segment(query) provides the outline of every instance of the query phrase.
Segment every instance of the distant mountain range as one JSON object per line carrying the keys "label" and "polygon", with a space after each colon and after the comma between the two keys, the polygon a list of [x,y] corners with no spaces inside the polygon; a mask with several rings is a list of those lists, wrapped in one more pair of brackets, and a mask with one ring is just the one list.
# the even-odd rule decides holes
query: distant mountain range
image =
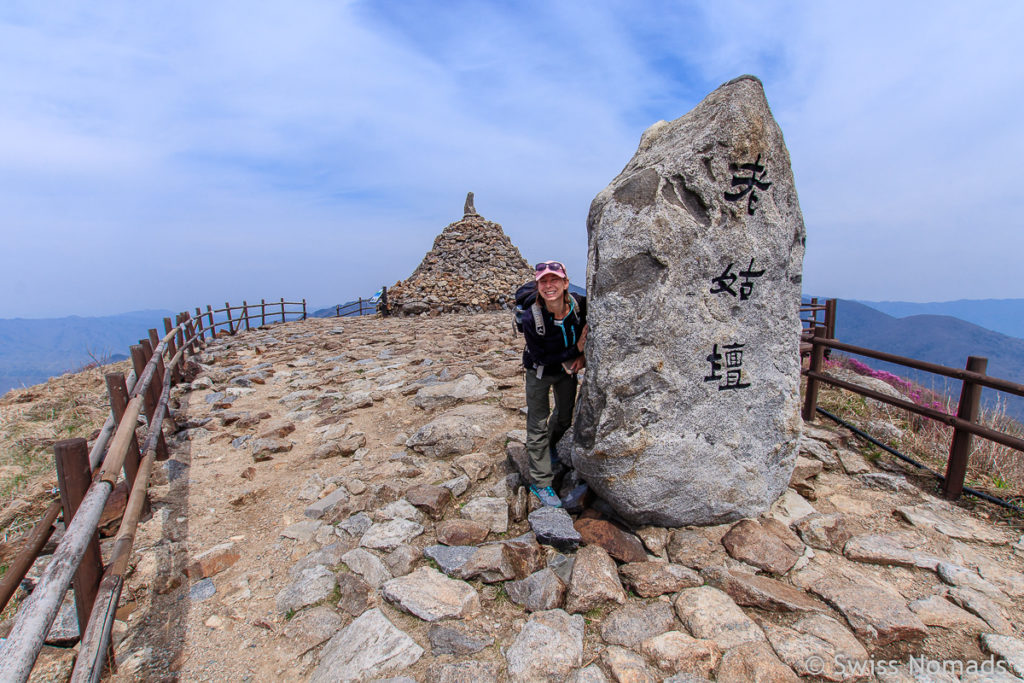
{"label": "distant mountain range", "polygon": [[[914,315],[895,317],[857,301],[838,300],[836,317],[836,336],[840,341],[902,356],[964,369],[968,355],[987,357],[987,374],[1024,384],[1024,339],[992,330],[950,315]],[[857,356],[867,365],[912,379],[925,386],[952,396],[955,402],[959,396],[961,382],[900,366]],[[1005,394],[998,394],[1006,399],[1007,413],[1019,419],[1024,419],[1024,399]],[[993,406],[997,393],[991,390],[983,390],[983,404]],[[907,306],[940,306],[940,304],[903,304]],[[1010,300],[1016,304],[1022,300]]]}
{"label": "distant mountain range", "polygon": [[[837,337],[844,342],[962,369],[969,354],[988,357],[988,374],[1024,384],[1024,299],[932,303],[839,301],[837,309]],[[95,360],[115,360],[125,357],[131,344],[137,343],[151,327],[163,330],[163,318],[175,315],[168,310],[149,310],[102,317],[71,317],[51,319],[0,319],[0,395],[12,388],[40,383],[53,376],[77,369]],[[862,359],[869,365],[911,378],[926,386],[958,398],[960,383],[877,361]],[[1009,397],[1006,403],[1008,413],[1024,420],[1024,398]],[[335,316],[336,307],[332,306],[310,313],[314,318]],[[982,398],[991,406],[994,392],[986,389]],[[572,284],[572,292],[585,295],[585,290]]]}
{"label": "distant mountain range", "polygon": [[951,316],[997,332],[1024,339],[1024,299],[985,299],[983,300],[961,300],[946,302],[921,303],[893,301],[862,301],[858,302],[897,318],[919,315]]}
{"label": "distant mountain range", "polygon": [[129,346],[146,336],[148,329],[153,328],[163,331],[163,317],[174,317],[174,313],[167,310],[148,310],[101,317],[83,317],[75,316],[45,319],[0,319],[0,396],[13,387],[29,386],[43,382],[51,377],[78,369],[96,360],[108,362],[125,358],[129,352]]}

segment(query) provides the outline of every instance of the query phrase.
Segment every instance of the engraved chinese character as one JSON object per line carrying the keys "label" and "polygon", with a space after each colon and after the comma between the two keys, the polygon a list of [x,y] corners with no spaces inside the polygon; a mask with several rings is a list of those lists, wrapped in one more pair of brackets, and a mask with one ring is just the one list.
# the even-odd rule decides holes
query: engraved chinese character
{"label": "engraved chinese character", "polygon": [[[720,276],[712,278],[713,287],[709,290],[711,294],[726,293],[736,297],[737,293],[741,301],[749,299],[752,293],[754,284],[752,279],[764,276],[765,270],[753,270],[755,258],[752,258],[747,269],[740,271],[738,275],[732,272],[733,263],[729,263]],[[739,293],[732,286],[740,276],[745,279],[740,284]]]}
{"label": "engraved chinese character", "polygon": [[748,195],[748,214],[753,215],[759,199],[756,189],[766,190],[771,186],[771,182],[765,179],[765,167],[760,164],[761,155],[759,154],[754,162],[737,165],[730,163],[730,169],[734,171],[749,171],[751,175],[747,176],[733,175],[731,182],[731,187],[744,186],[742,190],[735,192],[724,192],[724,198],[730,201],[736,201]]}
{"label": "engraved chinese character", "polygon": [[[703,378],[705,382],[725,380],[718,385],[719,391],[743,389],[750,386],[750,382],[743,382],[742,368],[744,344],[733,343],[722,346],[724,353],[719,353],[719,344],[714,344],[712,352],[705,358],[711,365],[711,373]],[[725,375],[720,374],[724,367]]]}

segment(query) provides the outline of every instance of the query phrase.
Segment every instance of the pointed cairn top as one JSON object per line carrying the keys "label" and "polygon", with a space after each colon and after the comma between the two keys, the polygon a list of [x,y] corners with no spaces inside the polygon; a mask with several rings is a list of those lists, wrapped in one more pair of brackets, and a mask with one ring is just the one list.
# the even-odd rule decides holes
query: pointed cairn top
{"label": "pointed cairn top", "polygon": [[474,193],[470,191],[467,195],[464,206],[464,217],[475,216],[479,215],[476,211],[474,205]]}

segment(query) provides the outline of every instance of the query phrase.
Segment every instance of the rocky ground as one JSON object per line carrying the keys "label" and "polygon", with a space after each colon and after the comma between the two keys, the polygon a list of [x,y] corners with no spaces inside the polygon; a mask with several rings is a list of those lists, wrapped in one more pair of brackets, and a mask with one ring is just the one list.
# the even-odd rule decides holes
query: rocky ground
{"label": "rocky ground", "polygon": [[1024,674],[1024,543],[1019,520],[1008,522],[982,506],[953,505],[935,498],[932,483],[884,460],[867,461],[850,435],[820,424],[807,426],[792,486],[766,516],[716,527],[628,529],[597,500],[574,512],[538,508],[522,486],[524,398],[519,358],[522,341],[513,337],[509,313],[418,319],[318,319],[284,324],[216,340],[205,349],[196,381],[175,390],[177,406],[169,459],[159,465],[152,491],[153,517],[141,526],[120,613],[117,680],[244,680],[591,681],[912,680],[909,660],[954,661],[1005,660],[1006,676],[934,676],[916,680],[1015,680]]}

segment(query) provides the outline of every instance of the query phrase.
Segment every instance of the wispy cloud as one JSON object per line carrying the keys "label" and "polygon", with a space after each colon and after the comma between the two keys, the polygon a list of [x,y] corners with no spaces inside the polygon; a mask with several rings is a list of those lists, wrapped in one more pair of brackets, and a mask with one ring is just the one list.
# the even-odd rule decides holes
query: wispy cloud
{"label": "wispy cloud", "polygon": [[[310,2],[270,3],[107,4],[83,9],[27,3],[0,8],[0,205],[5,206],[5,249],[0,255],[0,288],[11,293],[0,315],[102,313],[153,306],[174,308],[227,299],[306,296],[322,304],[364,293],[409,274],[445,223],[458,218],[465,191],[474,190],[481,213],[500,222],[528,258],[562,257],[581,281],[585,267],[585,219],[590,200],[628,161],[646,125],[681,115],[721,82],[747,71],[760,76],[789,143],[810,238],[805,281],[814,293],[873,298],[931,299],[1024,295],[1005,275],[1021,245],[1018,216],[1023,192],[1012,181],[1014,162],[1024,151],[1024,137],[1015,122],[1022,68],[1012,53],[1022,12],[1016,5],[775,3],[476,3]],[[174,288],[114,287],[90,265],[100,259],[118,264],[125,282],[174,281]],[[972,264],[968,277],[951,277],[961,259]]]}

